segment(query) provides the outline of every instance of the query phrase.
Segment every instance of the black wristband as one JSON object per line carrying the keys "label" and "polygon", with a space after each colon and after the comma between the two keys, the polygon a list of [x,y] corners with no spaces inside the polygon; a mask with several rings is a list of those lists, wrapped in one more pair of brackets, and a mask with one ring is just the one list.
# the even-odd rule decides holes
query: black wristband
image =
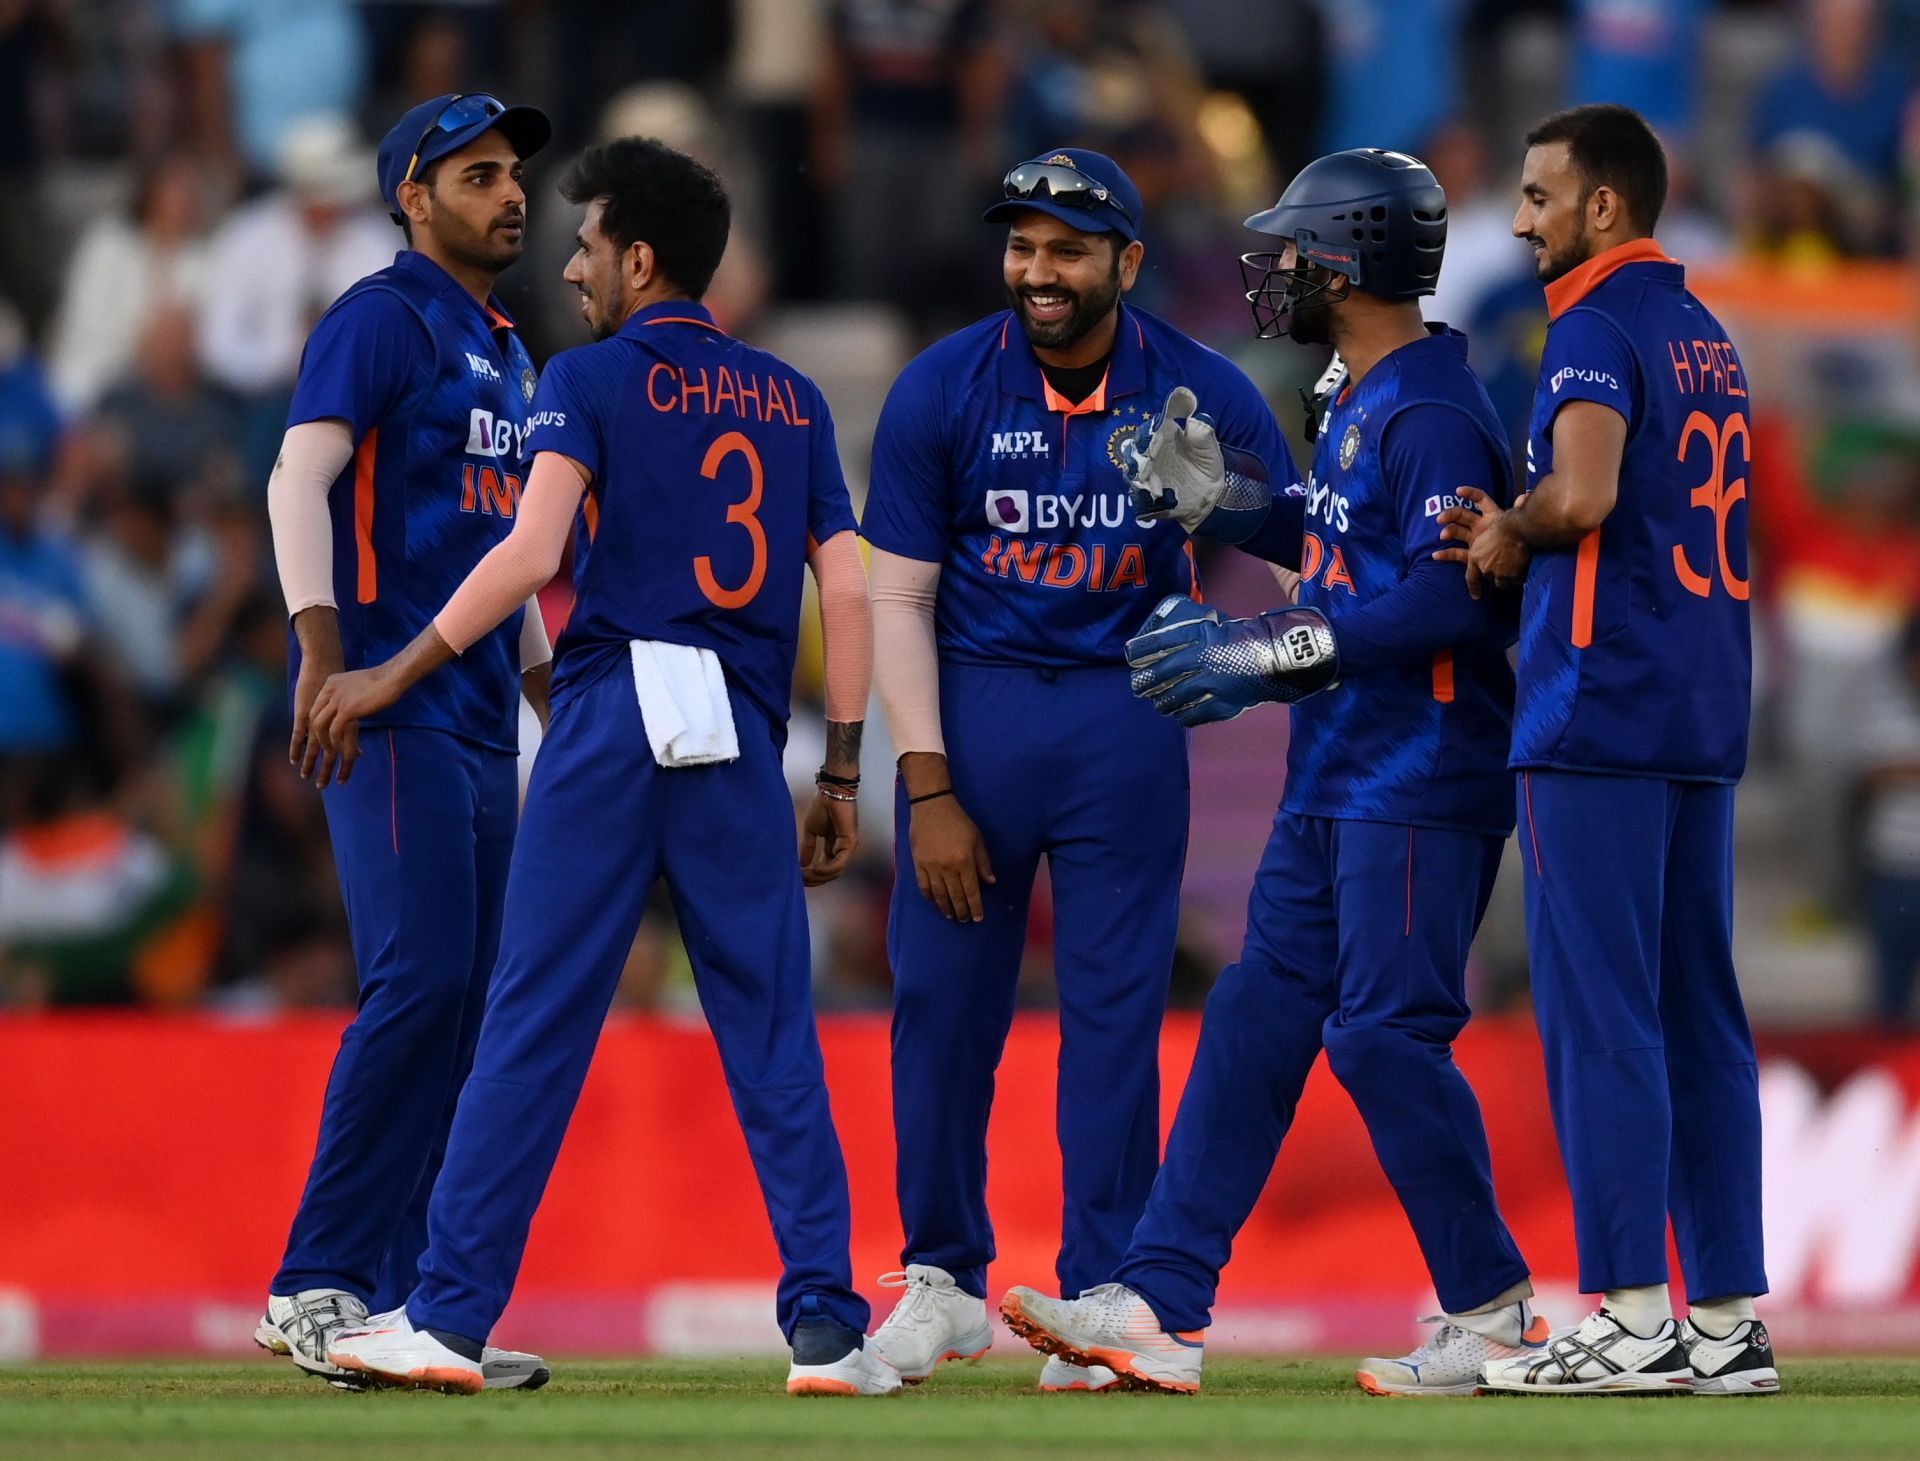
{"label": "black wristband", "polygon": [[937,791],[909,798],[909,805],[915,805],[955,794],[951,786]]}
{"label": "black wristband", "polygon": [[857,789],[860,784],[860,778],[857,774],[850,777],[838,775],[822,769],[816,773],[816,782],[826,783],[835,786]]}

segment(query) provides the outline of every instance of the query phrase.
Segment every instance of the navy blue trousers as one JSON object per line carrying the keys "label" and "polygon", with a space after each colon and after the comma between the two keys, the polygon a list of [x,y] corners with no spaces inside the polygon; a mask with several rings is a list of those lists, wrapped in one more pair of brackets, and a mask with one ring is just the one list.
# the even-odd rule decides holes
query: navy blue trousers
{"label": "navy blue trousers", "polygon": [[397,1306],[413,1288],[426,1242],[427,1200],[440,1167],[456,1099],[471,1063],[489,976],[498,948],[501,907],[515,831],[518,796],[516,757],[435,730],[369,729],[361,736],[362,756],[350,781],[328,787],[323,798],[360,981],[357,1013],[342,1040],[327,1086],[316,1153],[272,1293],[331,1286],[353,1293],[379,1311]]}
{"label": "navy blue trousers", "polygon": [[896,875],[888,934],[894,985],[892,1068],[903,1261],[948,1269],[964,1291],[982,1297],[995,1248],[988,1210],[986,1137],[996,1074],[1013,1016],[1031,892],[1041,856],[1047,857],[1054,905],[1061,1040],[1057,1076],[1057,1127],[1064,1168],[1064,1208],[1057,1278],[1067,1297],[1109,1278],[1150,1190],[1158,1158],[1158,1044],[1175,946],[1188,823],[1186,732],[1130,694],[1126,669],[1044,670],[947,664],[940,675],[943,731],[955,793],[982,833],[997,881],[982,888],[985,921],[950,923],[918,890],[910,852],[904,789],[897,800]]}
{"label": "navy blue trousers", "polygon": [[1320,1050],[1366,1122],[1374,1149],[1410,1220],[1444,1310],[1470,1311],[1527,1277],[1528,1270],[1496,1207],[1485,1129],[1476,1098],[1452,1059],[1451,1044],[1470,1016],[1462,988],[1467,954],[1494,882],[1503,839],[1473,833],[1301,816],[1280,812],[1255,880],[1242,958],[1225,969],[1209,997],[1193,1065],[1148,1206],[1115,1277],[1144,1297],[1167,1329],[1181,1333],[1206,1328],[1233,1239],[1258,1201]]}
{"label": "navy blue trousers", "polygon": [[1732,786],[1537,770],[1522,773],[1519,800],[1532,984],[1557,1134],[1574,1203],[1581,1290],[1586,1292],[1668,1282],[1667,1226],[1670,1215],[1689,1297],[1694,1301],[1766,1293],[1761,1220],[1761,1136],[1755,1053],[1732,959]]}
{"label": "navy blue trousers", "polygon": [[651,757],[625,658],[606,673],[559,696],[532,775],[506,891],[505,926],[471,1075],[460,1098],[443,1168],[429,1208],[430,1242],[408,1310],[414,1323],[484,1341],[509,1300],[531,1224],[556,1159],[652,884],[665,877],[732,1099],[759,1179],[783,1266],[776,1304],[782,1333],[813,1317],[865,1331],[870,1311],[850,1287],[848,1181],[829,1105],[811,1000],[811,967],[793,810],[772,725],[748,700],[731,694],[741,755],[730,764],[664,770]]}

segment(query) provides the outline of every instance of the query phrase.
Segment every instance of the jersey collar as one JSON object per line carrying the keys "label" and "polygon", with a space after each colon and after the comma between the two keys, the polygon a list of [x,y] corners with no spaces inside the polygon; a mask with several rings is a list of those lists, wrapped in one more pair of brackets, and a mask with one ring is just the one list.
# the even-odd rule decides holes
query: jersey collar
{"label": "jersey collar", "polygon": [[1137,316],[1125,304],[1121,304],[1114,348],[1104,382],[1085,403],[1068,403],[1051,390],[1013,311],[1004,314],[999,339],[1001,392],[1040,401],[1049,410],[1070,414],[1104,408],[1114,399],[1146,389],[1144,333]]}
{"label": "jersey collar", "polygon": [[688,299],[667,299],[653,302],[638,309],[622,324],[619,334],[634,333],[658,326],[676,325],[697,327],[716,333],[724,333],[716,323],[710,311],[700,302]]}
{"label": "jersey collar", "polygon": [[[454,292],[471,302],[471,297],[459,283],[438,264],[416,249],[406,249],[397,254],[394,267],[437,293]],[[496,296],[489,294],[484,306],[478,306],[490,331],[514,330],[515,323],[502,306]]]}
{"label": "jersey collar", "polygon": [[1667,255],[1653,238],[1643,238],[1613,247],[1591,258],[1567,274],[1545,286],[1545,296],[1550,320],[1554,320],[1579,303],[1621,268],[1634,264],[1647,263],[1670,265],[1676,272],[1676,277],[1683,277],[1678,264]]}

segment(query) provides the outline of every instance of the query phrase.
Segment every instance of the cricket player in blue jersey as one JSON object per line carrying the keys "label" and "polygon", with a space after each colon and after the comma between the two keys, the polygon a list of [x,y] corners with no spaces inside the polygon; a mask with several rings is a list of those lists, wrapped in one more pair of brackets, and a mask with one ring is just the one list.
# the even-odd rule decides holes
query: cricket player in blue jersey
{"label": "cricket player in blue jersey", "polygon": [[[407,648],[376,668],[331,678],[314,706],[314,733],[330,748],[351,740],[354,723],[453,673],[525,594],[554,574],[572,537],[576,607],[557,649],[551,726],[535,765],[507,884],[503,935],[472,1073],[462,1094],[429,1213],[430,1245],[406,1305],[331,1345],[331,1360],[385,1381],[469,1394],[481,1387],[481,1348],[510,1296],[525,1244],[652,884],[665,877],[783,1261],[776,1316],[792,1348],[791,1393],[891,1394],[901,1379],[863,1340],[869,1308],[850,1286],[848,1191],[815,1029],[803,884],[838,876],[855,849],[859,744],[871,665],[871,624],[850,504],[825,399],[786,363],[725,336],[699,302],[726,247],[730,203],[717,177],[692,159],[650,139],[626,138],[586,152],[561,188],[586,210],[567,272],[596,341],[550,361],[530,416],[531,472],[515,526]],[[797,857],[792,803],[781,768],[805,567],[810,559],[820,584],[828,679],[829,748]]]}
{"label": "cricket player in blue jersey", "polygon": [[[544,716],[549,651],[536,606],[508,616],[452,670],[369,719],[357,754],[340,760],[310,735],[310,708],[329,673],[378,663],[397,650],[511,526],[521,486],[517,462],[536,380],[529,354],[490,291],[496,276],[521,256],[526,219],[521,162],[545,144],[551,128],[541,112],[472,94],[439,97],[414,107],[389,131],[378,153],[379,187],[410,245],[390,266],[354,284],[318,321],[304,353],[284,443],[268,490],[276,553],[296,641],[292,758],[322,788],[354,949],[361,996],[328,1080],[316,1154],[256,1340],[316,1375],[343,1376],[325,1357],[330,1340],[411,1291],[426,1242],[426,1205],[471,1055],[499,937],[499,914],[517,815],[517,711],[521,686]],[[538,1358],[489,1349],[484,1366],[489,1386],[539,1385],[548,1375]]]}
{"label": "cricket player in blue jersey", "polygon": [[[1108,1276],[1144,1203],[1158,1159],[1158,1040],[1172,965],[1189,810],[1185,731],[1130,696],[1124,641],[1159,598],[1198,592],[1190,544],[1179,528],[1136,517],[1121,468],[1123,448],[1179,383],[1206,391],[1225,439],[1269,459],[1285,450],[1258,390],[1228,361],[1124,301],[1144,258],[1140,193],[1111,158],[1068,147],[1015,166],[986,219],[1007,227],[1003,268],[1010,307],[936,344],[909,364],[890,392],[878,426],[862,532],[872,547],[879,694],[899,753],[895,884],[888,933],[894,983],[893,1086],[904,1269],[881,1280],[906,1290],[873,1341],[909,1382],[924,1380],[941,1360],[982,1354],[992,1338],[984,1297],[995,1246],[986,1203],[986,1137],[996,1073],[1012,1018],[1033,880],[1045,856],[1054,898],[1061,1033],[1057,1108],[1065,1190],[1058,1281],[1068,1296]],[[1104,1387],[1113,1376],[1049,1361],[1040,1386],[1053,1392]]]}
{"label": "cricket player in blue jersey", "polygon": [[1446,197],[1427,167],[1405,154],[1361,148],[1316,160],[1249,227],[1283,241],[1279,250],[1245,256],[1259,333],[1335,345],[1345,366],[1318,424],[1313,472],[1300,489],[1274,494],[1258,464],[1221,451],[1211,424],[1181,400],[1157,423],[1133,471],[1146,507],[1299,573],[1298,604],[1235,622],[1178,597],[1161,604],[1127,649],[1136,691],[1178,724],[1204,725],[1271,701],[1293,704],[1286,790],[1253,888],[1245,948],[1213,988],[1160,1175],[1128,1249],[1097,1288],[1068,1303],[1017,1287],[1002,1302],[1008,1324],[1050,1354],[1112,1367],[1130,1387],[1190,1393],[1200,1387],[1204,1335],[1233,1239],[1258,1200],[1320,1051],[1356,1103],[1424,1254],[1442,1310],[1434,1336],[1405,1358],[1364,1360],[1356,1379],[1370,1394],[1471,1394],[1485,1360],[1538,1349],[1547,1326],[1530,1312],[1530,1273],[1497,1209],[1481,1111],[1450,1050],[1468,1015],[1464,967],[1513,820],[1504,751],[1514,690],[1501,631],[1454,565],[1436,562],[1443,513],[1469,488],[1500,500],[1509,471],[1506,438],[1457,332],[1423,323],[1418,298],[1433,293],[1446,243]]}
{"label": "cricket player in blue jersey", "polygon": [[[1780,1388],[1769,1336],[1752,1303],[1765,1290],[1761,1212],[1761,1133],[1755,1055],[1732,960],[1732,811],[1747,752],[1751,673],[1746,503],[1751,439],[1748,383],[1734,345],[1651,237],[1666,195],[1666,165],[1659,140],[1634,111],[1604,104],[1557,114],[1530,133],[1514,233],[1532,245],[1550,319],[1530,429],[1527,496],[1514,509],[1449,510],[1447,531],[1475,584],[1525,582],[1511,764],[1516,768],[1533,988],[1555,1122],[1574,1203],[1581,1290],[1604,1294],[1603,1307],[1535,1355],[1488,1364],[1486,1383],[1503,1391],[1767,1394]],[[1688,1290],[1690,1315],[1676,1325],[1667,1290],[1669,1218]]]}

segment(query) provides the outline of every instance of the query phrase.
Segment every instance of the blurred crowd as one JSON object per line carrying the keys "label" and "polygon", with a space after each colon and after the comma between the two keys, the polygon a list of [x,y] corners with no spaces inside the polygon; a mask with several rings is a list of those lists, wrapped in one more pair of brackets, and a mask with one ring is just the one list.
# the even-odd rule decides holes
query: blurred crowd
{"label": "blurred crowd", "polygon": [[[1460,325],[1517,440],[1532,391],[1545,315],[1527,256],[1508,236],[1520,134],[1541,114],[1569,101],[1624,101],[1659,126],[1675,162],[1661,241],[1682,261],[1766,280],[1755,319],[1784,323],[1755,349],[1732,321],[1757,383],[1753,509],[1762,646],[1761,772],[1786,788],[1794,853],[1790,921],[1865,930],[1877,974],[1870,1014],[1911,1020],[1920,939],[1920,324],[1885,317],[1914,305],[1908,263],[1920,166],[1920,0],[884,0],[0,0],[0,682],[0,1004],[206,1004],[247,1011],[352,1001],[353,979],[319,799],[286,764],[285,623],[265,534],[264,489],[309,325],[350,281],[387,263],[401,239],[373,192],[372,140],[422,96],[484,89],[549,110],[557,139],[531,170],[530,254],[501,283],[537,359],[579,341],[576,309],[558,281],[575,222],[550,185],[574,151],[603,135],[660,135],[717,166],[736,196],[736,232],[710,300],[727,329],[789,354],[827,389],[858,496],[873,418],[894,370],[925,341],[999,305],[998,240],[976,220],[1009,163],[1065,142],[1119,157],[1146,197],[1149,262],[1134,300],[1240,359],[1294,425],[1293,389],[1318,372],[1304,351],[1253,347],[1233,263],[1244,217],[1321,151],[1372,144],[1419,152],[1449,188],[1452,238],[1434,317]],[[814,912],[822,1005],[883,1005],[890,842],[884,733],[869,741],[868,856]],[[636,943],[622,999],[640,1006],[688,997],[684,965],[663,906]],[[818,754],[817,657],[804,656],[792,757]],[[1196,1000],[1224,948],[1185,949],[1177,989]],[[1033,999],[1045,1000],[1049,917],[1042,899],[1030,942]],[[569,605],[558,587],[545,600],[556,632]]]}

